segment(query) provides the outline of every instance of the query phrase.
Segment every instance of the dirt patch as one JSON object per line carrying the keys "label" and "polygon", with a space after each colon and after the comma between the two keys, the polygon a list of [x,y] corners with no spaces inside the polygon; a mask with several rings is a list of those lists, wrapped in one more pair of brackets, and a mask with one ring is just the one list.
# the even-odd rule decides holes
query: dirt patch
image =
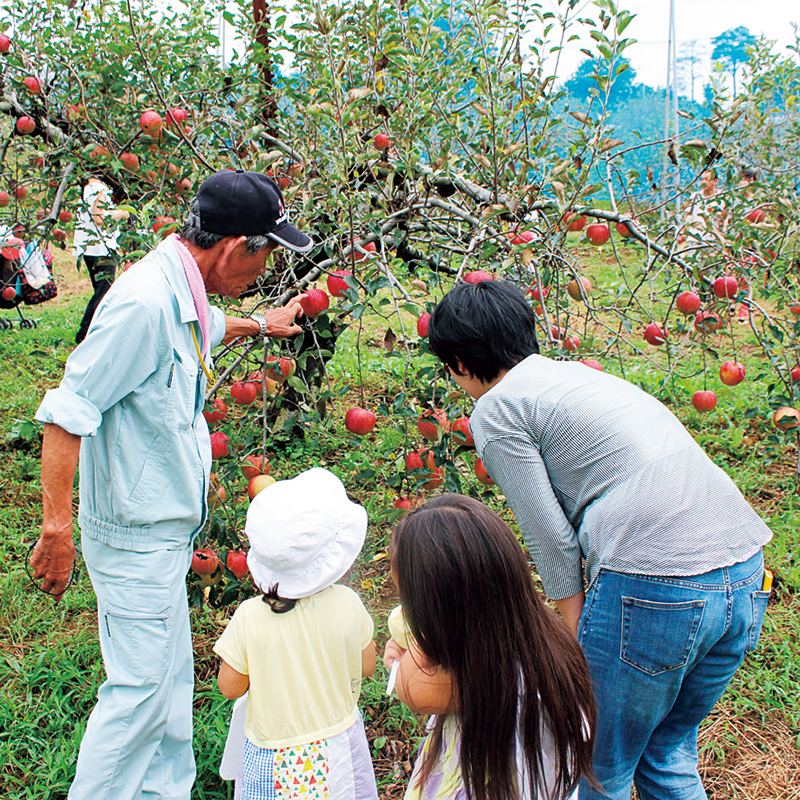
{"label": "dirt patch", "polygon": [[758,714],[738,715],[730,709],[721,708],[713,713],[700,732],[700,773],[710,800],[800,800],[800,753],[795,735],[778,717],[776,713],[768,714],[764,720]]}

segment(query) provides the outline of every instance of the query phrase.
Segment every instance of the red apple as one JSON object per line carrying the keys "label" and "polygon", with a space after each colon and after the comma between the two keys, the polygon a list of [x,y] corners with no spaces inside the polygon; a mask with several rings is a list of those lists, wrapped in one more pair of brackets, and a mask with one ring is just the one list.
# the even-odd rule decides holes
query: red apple
{"label": "red apple", "polygon": [[186,110],[178,107],[167,109],[166,116],[166,124],[169,126],[180,126],[188,120],[188,114]]}
{"label": "red apple", "polygon": [[142,113],[139,120],[139,125],[144,133],[152,136],[159,133],[163,126],[163,120],[160,114],[153,110],[149,110]]}
{"label": "red apple", "polygon": [[576,300],[584,300],[590,296],[592,291],[592,285],[589,279],[579,275],[578,277],[569,282],[567,286],[567,292],[572,299]]}
{"label": "red apple", "polygon": [[176,191],[180,194],[185,196],[192,193],[192,181],[188,178],[183,178],[176,181]]}
{"label": "red apple", "polygon": [[406,511],[410,511],[414,509],[414,504],[410,497],[398,497],[394,504],[394,508],[398,509],[402,509]]}
{"label": "red apple", "polygon": [[155,233],[160,233],[161,237],[164,238],[172,232],[171,226],[175,225],[176,221],[174,218],[167,216],[157,216],[153,223],[152,228]]}
{"label": "red apple", "polygon": [[417,425],[419,431],[423,437],[432,442],[438,441],[442,432],[447,432],[450,426],[445,412],[438,410],[434,411],[428,410],[419,417]]}
{"label": "red apple", "polygon": [[0,191],[0,208],[7,207],[11,201],[11,197],[8,193],[4,191]]}
{"label": "red apple", "polygon": [[222,505],[227,498],[227,492],[224,486],[222,486],[216,474],[212,472],[210,476],[210,481],[208,495],[208,506],[211,511]]}
{"label": "red apple", "polygon": [[247,554],[241,551],[229,551],[226,558],[226,567],[233,573],[235,578],[239,581],[244,580],[249,572],[249,568],[247,562]]}
{"label": "red apple", "polygon": [[474,447],[474,440],[469,427],[469,417],[459,417],[451,422],[451,431],[453,442],[458,446]]}
{"label": "red apple", "polygon": [[604,222],[596,222],[587,226],[585,232],[586,237],[593,246],[601,246],[608,242],[610,238],[610,232],[608,224]]}
{"label": "red apple", "polygon": [[724,325],[721,319],[715,312],[709,311],[701,311],[696,316],[693,324],[695,329],[699,332],[704,334],[716,332]]}
{"label": "red apple", "polygon": [[111,154],[107,146],[101,144],[97,144],[90,153],[91,159],[105,160],[109,159]]}
{"label": "red apple", "polygon": [[369,433],[374,429],[376,422],[376,415],[370,410],[359,407],[352,407],[346,412],[344,422],[346,429],[350,432],[359,436],[363,436]]}
{"label": "red apple", "polygon": [[724,362],[720,368],[720,378],[723,383],[729,386],[733,386],[737,385],[743,381],[746,374],[746,370],[744,365],[736,361],[728,361]]}
{"label": "red apple", "polygon": [[16,122],[16,129],[19,134],[30,134],[34,132],[36,125],[34,119],[29,116],[20,116]]}
{"label": "red apple", "polygon": [[33,95],[40,95],[42,92],[41,82],[37,77],[33,76],[29,76],[24,78],[23,83],[28,92]]}
{"label": "red apple", "polygon": [[[350,257],[356,262],[360,262],[372,254],[377,252],[377,247],[376,242],[372,241],[363,243],[353,240],[353,249]],[[357,247],[361,249],[356,249]]]}
{"label": "red apple", "polygon": [[11,44],[11,39],[4,34],[0,34],[0,54],[6,54],[10,50]]}
{"label": "red apple", "polygon": [[573,212],[566,212],[562,218],[562,222],[565,226],[568,232],[576,232],[584,229],[588,220],[585,215],[578,215]]}
{"label": "red apple", "polygon": [[226,418],[228,411],[227,405],[220,398],[216,398],[211,401],[211,404],[214,410],[205,410],[203,414],[208,424],[214,424]]}
{"label": "red apple", "polygon": [[489,272],[481,270],[477,270],[466,273],[463,277],[464,281],[469,284],[477,284],[481,282],[494,280],[494,276]]}
{"label": "red apple", "polygon": [[695,314],[700,309],[701,303],[701,298],[695,292],[689,291],[684,291],[677,296],[675,305],[678,311],[685,315],[690,315]]}
{"label": "red apple", "polygon": [[659,346],[664,344],[668,338],[668,332],[663,324],[655,322],[651,322],[645,329],[644,336],[645,341],[652,345]]}
{"label": "red apple", "polygon": [[[631,238],[632,234],[628,226],[622,222],[615,222],[615,229],[620,237],[624,239]],[[630,224],[633,224],[632,220]]]}
{"label": "red apple", "polygon": [[509,241],[512,246],[519,246],[528,244],[533,241],[534,235],[532,231],[518,231],[509,233]]}
{"label": "red apple", "polygon": [[421,315],[418,319],[416,325],[418,334],[421,338],[425,338],[428,334],[429,320],[430,322],[431,315],[426,312]]}
{"label": "red apple", "polygon": [[248,496],[251,500],[261,491],[276,482],[273,477],[265,474],[260,474],[250,479],[247,486],[247,492]]}
{"label": "red apple", "polygon": [[270,464],[266,457],[262,455],[251,454],[245,456],[240,466],[241,473],[245,479],[250,480],[260,474],[268,475],[270,471]]}
{"label": "red apple", "polygon": [[72,221],[73,217],[73,213],[67,210],[59,211],[58,217],[59,221],[66,223]]}
{"label": "red apple", "polygon": [[717,401],[717,394],[712,391],[702,390],[694,393],[691,402],[695,409],[700,412],[710,412],[716,407]]}
{"label": "red apple", "polygon": [[18,200],[23,200],[27,197],[28,193],[28,188],[23,185],[18,185],[14,190],[14,197]]}
{"label": "red apple", "polygon": [[14,286],[7,286],[2,289],[0,295],[4,301],[9,302],[15,300],[17,294]]}
{"label": "red apple", "polygon": [[247,381],[238,381],[231,386],[230,393],[231,397],[236,404],[245,406],[250,405],[255,402],[258,396],[258,387],[255,383]]}
{"label": "red apple", "polygon": [[603,365],[598,361],[594,359],[582,359],[579,363],[583,364],[586,366],[601,372],[604,371]]}
{"label": "red apple", "polygon": [[530,287],[529,292],[530,296],[536,301],[540,303],[547,298],[550,292],[550,285],[543,287],[541,293],[537,286]]}
{"label": "red apple", "polygon": [[42,209],[38,209],[36,212],[36,219],[39,220],[43,220],[47,213],[46,210]]}
{"label": "red apple", "polygon": [[222,432],[215,432],[210,434],[212,457],[215,460],[229,455],[228,443],[229,439],[228,435]]}
{"label": "red apple", "polygon": [[581,342],[580,338],[576,335],[569,335],[564,337],[563,343],[563,348],[570,352],[575,352],[580,348]]}
{"label": "red apple", "polygon": [[306,289],[305,296],[300,302],[302,308],[306,317],[312,318],[316,317],[329,308],[330,302],[328,294],[324,290],[318,289]]}
{"label": "red apple", "polygon": [[733,276],[728,275],[715,279],[713,286],[714,292],[717,297],[723,299],[728,299],[733,298],[738,294],[739,286],[737,279]]}
{"label": "red apple", "polygon": [[378,133],[374,139],[374,148],[379,151],[383,151],[390,147],[391,143],[390,137],[383,133]]}
{"label": "red apple", "polygon": [[67,104],[65,111],[65,115],[68,122],[73,123],[77,122],[83,119],[86,115],[84,106],[75,104]]}
{"label": "red apple", "polygon": [[191,571],[198,575],[212,575],[218,568],[219,564],[219,560],[214,551],[209,548],[202,548],[194,551],[191,562]]}
{"label": "red apple", "polygon": [[[294,374],[296,366],[293,359],[281,357],[276,360],[267,361],[268,368],[264,371],[266,376],[277,383],[282,383]],[[274,366],[269,366],[271,364]]]}
{"label": "red apple", "polygon": [[489,475],[481,459],[479,458],[475,460],[474,468],[474,472],[479,481],[487,486],[491,486],[495,484],[494,480]]}
{"label": "red apple", "polygon": [[65,242],[67,238],[67,233],[62,229],[58,228],[54,228],[51,232],[52,239],[58,242]]}
{"label": "red apple", "polygon": [[124,167],[130,171],[137,172],[140,166],[140,159],[136,154],[125,152],[120,155],[120,160]]}
{"label": "red apple", "polygon": [[795,316],[800,316],[800,305],[790,305],[789,308],[790,313]]}
{"label": "red apple", "polygon": [[327,276],[327,289],[331,296],[338,297],[344,296],[349,288],[345,279],[352,277],[352,272],[347,270],[336,270]]}
{"label": "red apple", "polygon": [[790,374],[791,380],[794,382],[800,382],[800,364],[791,369]]}
{"label": "red apple", "polygon": [[756,208],[748,212],[746,216],[747,220],[753,223],[760,223],[764,220],[766,215],[764,210],[760,208]]}
{"label": "red apple", "polygon": [[800,427],[800,411],[792,407],[781,407],[774,413],[772,421],[775,426],[782,431],[785,431]]}

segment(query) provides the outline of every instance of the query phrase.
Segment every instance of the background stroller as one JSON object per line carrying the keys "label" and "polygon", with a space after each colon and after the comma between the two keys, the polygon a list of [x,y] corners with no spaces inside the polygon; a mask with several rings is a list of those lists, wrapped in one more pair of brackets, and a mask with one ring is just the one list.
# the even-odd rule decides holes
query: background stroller
{"label": "background stroller", "polygon": [[[48,245],[42,250],[38,244],[33,242],[26,243],[14,235],[10,228],[0,228],[0,309],[16,308],[20,321],[20,328],[29,328],[36,327],[35,321],[24,316],[20,308],[20,304],[35,305],[54,298],[57,294],[57,287],[52,275],[51,269],[53,260]],[[14,327],[11,320],[0,318],[0,330],[6,330]]]}

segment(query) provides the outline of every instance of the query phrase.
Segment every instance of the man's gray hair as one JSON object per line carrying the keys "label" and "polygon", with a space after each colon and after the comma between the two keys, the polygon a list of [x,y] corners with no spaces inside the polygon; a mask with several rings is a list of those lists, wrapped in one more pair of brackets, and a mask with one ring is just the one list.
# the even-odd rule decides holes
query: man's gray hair
{"label": "man's gray hair", "polygon": [[[186,222],[180,234],[181,239],[203,250],[210,250],[226,236],[205,231]],[[255,235],[247,237],[245,244],[248,253],[254,254],[271,245],[278,244],[275,240],[265,235]],[[190,218],[199,219],[199,204],[196,198],[193,198],[190,204]]]}

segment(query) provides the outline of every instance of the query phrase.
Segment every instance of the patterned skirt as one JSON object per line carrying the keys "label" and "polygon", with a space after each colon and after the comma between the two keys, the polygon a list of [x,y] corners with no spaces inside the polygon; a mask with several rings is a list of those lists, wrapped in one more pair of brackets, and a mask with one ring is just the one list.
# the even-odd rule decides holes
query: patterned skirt
{"label": "patterned skirt", "polygon": [[363,723],[360,717],[351,727],[340,734],[319,741],[284,748],[272,749],[259,747],[245,737],[240,766],[236,777],[235,800],[378,800],[377,787]]}

